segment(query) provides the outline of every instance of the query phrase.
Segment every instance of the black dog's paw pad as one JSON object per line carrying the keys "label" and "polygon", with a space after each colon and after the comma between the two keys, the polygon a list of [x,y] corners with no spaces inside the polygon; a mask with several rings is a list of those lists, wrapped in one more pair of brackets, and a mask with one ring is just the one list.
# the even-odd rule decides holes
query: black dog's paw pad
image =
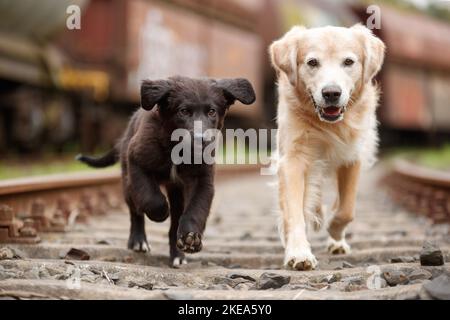
{"label": "black dog's paw pad", "polygon": [[177,240],[177,248],[182,251],[188,253],[195,253],[201,251],[202,247],[201,235],[198,233],[193,232],[189,232],[181,237]]}

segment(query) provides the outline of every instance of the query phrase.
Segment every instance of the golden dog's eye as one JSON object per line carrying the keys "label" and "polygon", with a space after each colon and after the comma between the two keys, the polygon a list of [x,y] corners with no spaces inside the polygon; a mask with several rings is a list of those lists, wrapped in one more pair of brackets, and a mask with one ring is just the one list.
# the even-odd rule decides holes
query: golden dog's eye
{"label": "golden dog's eye", "polygon": [[217,116],[216,115],[216,110],[214,109],[209,109],[208,114],[208,116],[213,117]]}
{"label": "golden dog's eye", "polygon": [[354,61],[352,59],[348,58],[344,60],[344,65],[346,66],[350,66],[354,64]]}
{"label": "golden dog's eye", "polygon": [[314,58],[309,60],[308,59],[307,64],[311,67],[317,67],[319,64],[318,60]]}

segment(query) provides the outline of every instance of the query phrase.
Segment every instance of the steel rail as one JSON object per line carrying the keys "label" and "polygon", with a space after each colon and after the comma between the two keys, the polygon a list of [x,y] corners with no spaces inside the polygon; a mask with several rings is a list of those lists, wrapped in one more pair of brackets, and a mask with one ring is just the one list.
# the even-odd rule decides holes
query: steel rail
{"label": "steel rail", "polygon": [[91,186],[101,185],[120,182],[121,179],[119,171],[109,171],[107,172],[84,172],[78,173],[62,174],[24,178],[4,180],[0,181],[0,196],[17,194],[22,193],[30,193],[38,191],[44,191],[49,190]]}
{"label": "steel rail", "polygon": [[[0,242],[35,243],[39,241],[38,232],[63,232],[76,221],[81,222],[87,221],[89,216],[105,214],[112,210],[124,209],[121,185],[121,175],[119,170],[96,171],[32,177],[0,181]],[[262,167],[258,165],[217,165],[216,178],[221,180],[248,173],[254,173]]]}

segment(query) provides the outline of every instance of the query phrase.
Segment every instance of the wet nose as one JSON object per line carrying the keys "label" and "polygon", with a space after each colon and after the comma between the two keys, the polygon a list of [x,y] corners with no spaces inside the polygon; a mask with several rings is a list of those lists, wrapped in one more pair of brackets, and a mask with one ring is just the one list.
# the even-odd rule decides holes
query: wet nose
{"label": "wet nose", "polygon": [[336,85],[328,85],[330,86],[325,86],[322,90],[322,95],[326,102],[330,103],[334,103],[338,101],[341,95],[342,91],[340,87]]}

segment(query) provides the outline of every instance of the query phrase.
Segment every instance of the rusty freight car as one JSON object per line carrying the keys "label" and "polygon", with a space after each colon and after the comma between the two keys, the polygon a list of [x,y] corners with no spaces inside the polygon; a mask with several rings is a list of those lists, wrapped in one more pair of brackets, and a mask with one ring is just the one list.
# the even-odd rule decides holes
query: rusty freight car
{"label": "rusty freight car", "polygon": [[[139,105],[139,88],[141,80],[147,78],[161,78],[173,75],[224,77],[247,77],[253,84],[259,97],[262,93],[262,82],[261,67],[264,48],[258,29],[260,1],[138,0],[43,1],[38,7],[34,1],[26,0],[22,2],[0,1],[3,15],[8,16],[0,24],[0,65],[1,97],[0,136],[5,135],[6,148],[18,147],[26,149],[38,149],[47,144],[63,144],[70,139],[80,141],[83,149],[93,149],[110,145],[117,139],[127,120],[127,115]],[[252,125],[261,124],[264,117],[261,103],[250,107],[237,106],[232,108],[231,115],[238,119],[247,119]],[[70,29],[66,27],[67,7],[72,4],[79,5],[82,10],[80,29]],[[11,43],[16,44],[17,52],[12,52],[8,47]],[[20,21],[29,15],[34,16],[24,24]],[[39,108],[32,108],[33,104],[40,104]]]}
{"label": "rusty freight car", "polygon": [[[237,119],[239,125],[257,127],[273,126],[276,112],[275,77],[267,56],[267,46],[295,23],[316,26],[329,24],[349,26],[357,22],[365,22],[369,15],[364,1],[256,0],[92,0],[64,1],[42,0],[38,6],[31,0],[16,2],[4,0],[0,2],[0,149],[15,147],[38,149],[47,143],[53,146],[62,146],[68,141],[81,141],[81,147],[86,150],[110,146],[123,130],[128,116],[139,104],[138,90],[140,81],[145,78],[161,78],[173,75],[224,77],[245,77],[251,80],[257,92],[257,103],[250,107],[237,106],[232,109],[227,124],[232,126]],[[383,93],[379,115],[384,132],[395,131],[394,139],[405,131],[432,132],[450,132],[450,114],[448,107],[450,88],[450,23],[423,14],[400,11],[381,5],[381,28],[374,31],[386,42],[388,49],[386,62],[378,79],[382,87]],[[77,4],[82,8],[81,29],[68,30],[65,25],[68,4]]]}
{"label": "rusty freight car", "polygon": [[[65,31],[60,38],[61,48],[75,61],[81,65],[94,66],[106,71],[111,76],[111,101],[131,103],[137,104],[140,82],[146,78],[162,78],[174,75],[222,77],[246,77],[253,83],[259,95],[261,91],[261,53],[263,49],[259,34],[256,31],[259,6],[241,1],[230,1],[172,0],[168,1],[148,0],[91,0],[84,13],[82,29],[75,32]],[[257,121],[262,119],[261,109],[259,105],[249,108],[239,107],[233,108],[232,113],[239,116],[250,117]]]}
{"label": "rusty freight car", "polygon": [[55,150],[63,150],[66,145],[78,140],[81,119],[86,107],[106,101],[109,87],[109,75],[93,66],[78,68],[58,46],[56,41],[61,32],[68,29],[67,22],[71,12],[71,7],[76,7],[79,12],[85,8],[88,0],[44,0],[36,2],[32,0],[14,1],[2,0],[0,5],[0,148],[6,151],[40,151],[49,145]]}
{"label": "rusty freight car", "polygon": [[[410,130],[450,132],[450,22],[441,21],[423,14],[402,12],[386,7],[381,7],[382,17],[382,28],[376,31],[388,46],[385,64],[380,79],[383,90],[383,103],[380,112],[380,119],[383,125],[390,128],[405,130]],[[355,10],[364,19],[365,13],[361,7]]]}
{"label": "rusty freight car", "polygon": [[75,126],[71,99],[67,94],[58,92],[60,88],[58,80],[58,73],[63,62],[64,58],[52,43],[58,33],[66,24],[66,8],[72,4],[82,8],[86,4],[86,0],[64,0],[60,1],[44,0],[36,2],[32,0],[14,1],[2,0],[0,4],[0,149],[14,148],[25,149],[37,149],[45,139],[57,146],[73,137]]}

